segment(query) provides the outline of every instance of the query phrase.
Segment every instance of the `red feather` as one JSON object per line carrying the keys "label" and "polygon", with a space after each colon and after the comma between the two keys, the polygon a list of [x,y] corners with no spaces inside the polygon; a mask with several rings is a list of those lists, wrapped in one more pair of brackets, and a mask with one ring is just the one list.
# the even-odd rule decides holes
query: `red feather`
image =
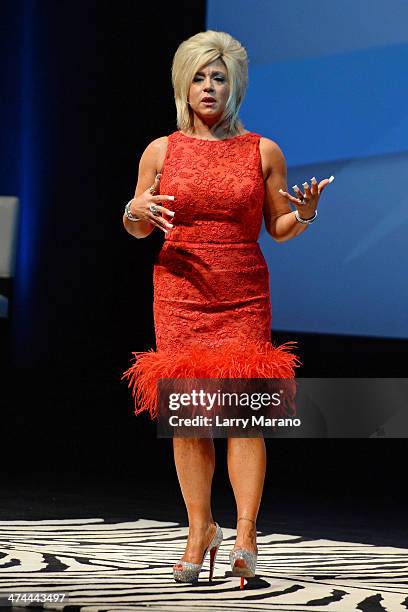
{"label": "red feather", "polygon": [[[303,364],[296,355],[291,352],[298,342],[290,341],[278,346],[268,342],[256,342],[243,344],[237,341],[232,341],[225,345],[217,348],[211,348],[194,345],[172,352],[151,349],[147,351],[133,352],[134,362],[122,375],[121,380],[128,379],[128,387],[132,389],[136,416],[143,411],[148,411],[152,419],[158,417],[157,383],[160,378],[266,378],[295,379],[295,368]],[[288,385],[288,389],[293,389],[293,385]]]}

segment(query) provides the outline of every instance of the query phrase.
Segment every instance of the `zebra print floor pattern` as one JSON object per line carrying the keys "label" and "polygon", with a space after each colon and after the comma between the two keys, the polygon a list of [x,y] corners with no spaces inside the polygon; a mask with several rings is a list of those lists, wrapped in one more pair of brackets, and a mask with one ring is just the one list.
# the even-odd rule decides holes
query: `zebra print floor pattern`
{"label": "zebra print floor pattern", "polygon": [[307,539],[298,534],[290,535],[258,532],[259,557],[256,577],[247,582],[243,591],[239,589],[239,578],[231,577],[228,557],[236,532],[223,526],[224,540],[218,552],[213,583],[208,582],[209,557],[205,563],[197,586],[185,585],[174,582],[171,567],[182,555],[186,543],[187,529],[175,523],[144,519],[127,522],[109,522],[100,518],[86,519],[15,521],[0,521],[0,597],[4,606],[10,593],[65,593],[65,602],[39,604],[20,601],[14,603],[15,608],[39,607],[56,610],[90,612],[140,610],[169,612],[198,611],[202,612],[257,611],[296,611],[375,612],[383,611],[400,612],[408,610],[408,549],[339,541]]}

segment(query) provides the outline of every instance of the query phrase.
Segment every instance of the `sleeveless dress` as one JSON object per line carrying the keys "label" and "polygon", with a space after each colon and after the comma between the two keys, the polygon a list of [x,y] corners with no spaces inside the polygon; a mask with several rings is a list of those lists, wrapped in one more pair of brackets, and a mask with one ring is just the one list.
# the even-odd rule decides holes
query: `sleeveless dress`
{"label": "sleeveless dress", "polygon": [[253,132],[218,141],[199,139],[177,131],[170,134],[160,182],[160,193],[175,196],[175,201],[163,201],[164,206],[175,212],[174,218],[165,216],[174,226],[165,236],[164,242],[154,264],[153,279],[154,293],[153,310],[157,350],[133,352],[133,363],[122,375],[129,383],[134,400],[134,413],[148,411],[152,419],[157,417],[157,381],[161,378],[295,378],[294,368],[303,364],[292,351],[297,342],[293,341],[276,346],[271,342],[271,307],[268,268],[258,242],[261,227],[264,196],[264,184],[259,146],[260,135]]}

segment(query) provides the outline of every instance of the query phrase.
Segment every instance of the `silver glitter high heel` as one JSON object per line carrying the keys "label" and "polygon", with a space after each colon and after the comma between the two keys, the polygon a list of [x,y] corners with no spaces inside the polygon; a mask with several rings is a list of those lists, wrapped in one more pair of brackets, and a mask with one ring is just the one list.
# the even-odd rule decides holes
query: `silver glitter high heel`
{"label": "silver glitter high heel", "polygon": [[[254,577],[257,563],[257,552],[254,552],[241,548],[232,549],[229,555],[232,572],[232,576],[237,576],[241,578],[240,584],[240,588],[244,589],[244,577]],[[244,520],[249,520],[256,524],[254,520],[244,517],[242,517],[237,520],[246,519]]]}
{"label": "silver glitter high heel", "polygon": [[[209,581],[212,581],[216,556],[217,555],[218,549],[223,539],[223,533],[218,523],[215,522],[216,528],[215,534],[207,548],[205,549],[201,563],[194,563],[181,560],[173,566],[173,573],[174,579],[178,582],[188,582],[195,583],[198,581],[198,577],[208,552],[210,550],[210,564]],[[177,569],[175,568],[181,564],[182,569]]]}

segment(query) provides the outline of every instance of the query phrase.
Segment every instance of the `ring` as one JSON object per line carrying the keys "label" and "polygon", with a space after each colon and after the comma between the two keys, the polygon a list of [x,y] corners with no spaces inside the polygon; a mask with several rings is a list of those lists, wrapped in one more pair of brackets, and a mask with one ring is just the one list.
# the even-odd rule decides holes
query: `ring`
{"label": "ring", "polygon": [[160,216],[160,213],[156,205],[154,204],[150,204],[149,208],[152,213],[156,216]]}

